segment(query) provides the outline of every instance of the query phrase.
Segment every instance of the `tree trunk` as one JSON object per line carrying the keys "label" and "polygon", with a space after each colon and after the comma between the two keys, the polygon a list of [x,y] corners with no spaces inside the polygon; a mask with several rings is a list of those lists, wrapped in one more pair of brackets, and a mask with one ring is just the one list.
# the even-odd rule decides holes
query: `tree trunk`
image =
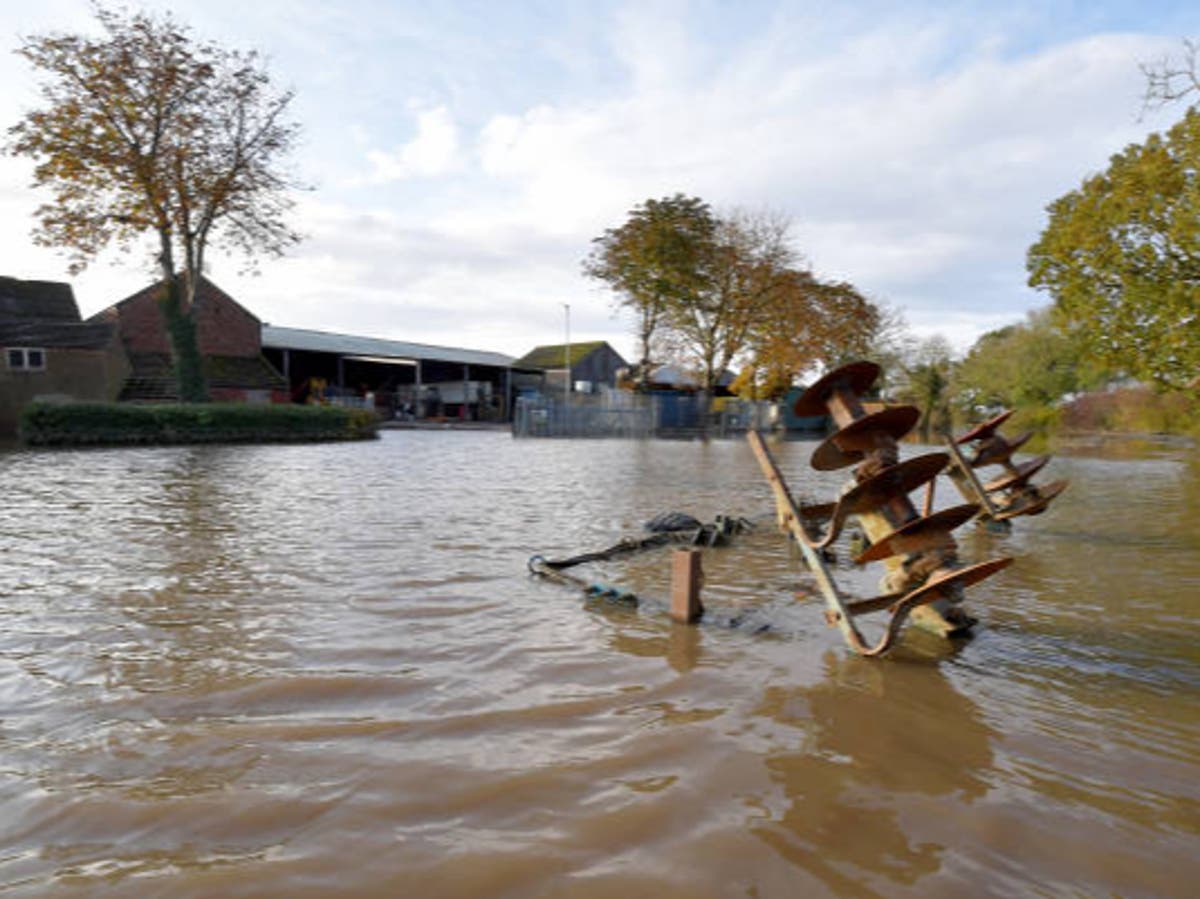
{"label": "tree trunk", "polygon": [[207,383],[198,346],[195,322],[191,316],[191,308],[185,309],[185,286],[182,282],[186,276],[175,273],[168,237],[163,236],[163,251],[160,259],[164,277],[165,289],[160,297],[161,308],[168,335],[179,400],[186,403],[208,402],[209,398]]}

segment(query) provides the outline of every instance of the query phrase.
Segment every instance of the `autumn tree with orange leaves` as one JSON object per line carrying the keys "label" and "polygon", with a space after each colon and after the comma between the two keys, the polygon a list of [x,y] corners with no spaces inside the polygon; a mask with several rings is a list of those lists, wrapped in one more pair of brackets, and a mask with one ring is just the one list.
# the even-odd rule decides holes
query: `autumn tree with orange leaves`
{"label": "autumn tree with orange leaves", "polygon": [[881,310],[849,283],[822,281],[806,267],[792,242],[789,219],[775,212],[738,210],[719,216],[701,199],[678,194],[658,200],[648,200],[631,210],[626,221],[595,239],[583,273],[606,283],[615,293],[617,305],[634,312],[644,372],[653,346],[694,369],[706,391],[712,392],[724,372],[734,364],[747,366],[748,394],[775,398],[785,392],[797,376],[809,370],[831,366],[866,353],[884,323]]}
{"label": "autumn tree with orange leaves", "polygon": [[822,281],[807,270],[791,268],[773,291],[750,336],[751,353],[748,365],[752,368],[756,397],[779,399],[802,374],[818,369],[827,369],[868,355],[884,324],[884,317],[879,307],[847,281]]}
{"label": "autumn tree with orange leaves", "polygon": [[217,241],[254,259],[258,254],[279,255],[300,239],[285,221],[295,183],[280,166],[298,137],[300,127],[286,118],[293,93],[275,91],[258,55],[200,41],[171,17],[95,8],[102,35],[50,34],[25,38],[18,51],[41,77],[41,104],[9,130],[8,153],[35,160],[33,186],[51,190],[54,199],[38,208],[35,242],[71,251],[71,273],[79,272],[110,244],[129,250],[150,234],[155,238],[153,254],[163,282],[162,306],[169,333],[181,400],[206,400],[207,389],[196,341],[197,287],[210,245]]}

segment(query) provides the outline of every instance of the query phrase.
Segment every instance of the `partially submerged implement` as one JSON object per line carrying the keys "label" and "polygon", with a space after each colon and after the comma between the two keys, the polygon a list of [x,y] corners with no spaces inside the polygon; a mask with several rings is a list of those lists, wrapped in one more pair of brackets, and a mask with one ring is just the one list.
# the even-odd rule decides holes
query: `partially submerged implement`
{"label": "partially submerged implement", "polygon": [[[964,634],[976,621],[962,609],[963,589],[1007,567],[1013,560],[1005,556],[966,566],[959,561],[951,531],[980,513],[981,505],[975,502],[932,512],[933,486],[953,454],[934,451],[900,462],[897,441],[915,426],[920,412],[913,406],[886,407],[868,414],[861,400],[880,374],[878,365],[864,361],[840,367],[815,383],[796,401],[793,411],[798,416],[829,414],[838,429],[813,452],[811,465],[822,472],[853,466],[853,481],[835,502],[798,504],[761,436],[753,431],[746,436],[774,492],[778,525],[795,538],[825,600],[827,623],[838,627],[850,648],[865,656],[880,656],[892,649],[907,619],[945,637]],[[855,556],[855,563],[883,562],[883,595],[864,599],[850,598],[840,590],[825,557],[829,547],[853,520],[870,543]],[[855,619],[876,611],[889,613],[883,634],[873,642],[864,638]],[[923,486],[926,491],[924,510],[919,513],[908,495]]]}
{"label": "partially submerged implement", "polygon": [[627,537],[604,549],[581,553],[567,558],[552,560],[538,553],[528,560],[527,566],[530,573],[565,585],[579,588],[585,595],[637,605],[641,599],[632,592],[616,586],[568,574],[566,570],[585,563],[602,561],[670,545],[701,548],[722,546],[731,542],[738,535],[749,531],[754,527],[747,518],[719,514],[712,522],[704,523],[689,515],[677,512],[668,512],[657,515],[643,526],[649,534],[639,537]]}
{"label": "partially submerged implement", "polygon": [[[1011,456],[1031,438],[1029,431],[1009,440],[998,429],[1012,416],[1012,410],[1006,410],[957,437],[947,436],[946,442],[953,463],[948,475],[963,497],[980,505],[979,519],[988,525],[1007,529],[1009,520],[1020,515],[1036,515],[1044,512],[1052,500],[1065,490],[1069,481],[1057,480],[1038,486],[1030,480],[1049,462],[1049,455],[1036,456],[1020,464],[1013,463]],[[992,465],[1002,466],[1002,473],[982,483],[974,470]],[[970,456],[962,451],[962,446],[970,446]]]}
{"label": "partially submerged implement", "polygon": [[[948,437],[947,451],[925,452],[901,461],[898,442],[916,426],[921,414],[914,406],[886,406],[868,411],[862,400],[879,376],[879,365],[862,360],[834,370],[807,389],[793,404],[796,417],[830,417],[837,429],[812,452],[811,466],[820,472],[852,468],[852,478],[835,500],[809,503],[797,501],[761,435],[753,430],[746,437],[773,491],[778,525],[795,539],[825,601],[827,623],[838,628],[853,651],[867,657],[882,656],[894,647],[907,622],[946,638],[965,635],[977,621],[963,609],[964,590],[1009,566],[1013,560],[1002,556],[968,565],[959,559],[953,530],[973,520],[1001,527],[1014,515],[1040,513],[1066,486],[1066,480],[1035,487],[1030,480],[1049,460],[1043,455],[1015,465],[1011,456],[1030,438],[1027,434],[1008,441],[997,430],[1012,413],[1004,413],[956,438]],[[699,548],[721,546],[751,526],[746,519],[720,515],[710,524],[673,512],[646,523],[647,535],[624,539],[604,549],[552,561],[538,554],[528,561],[531,573],[577,588],[587,595],[637,605],[643,601],[630,591],[567,573],[574,566],[674,544],[690,547],[673,553],[670,616],[684,623],[701,619]],[[842,536],[850,536],[852,561],[857,565],[882,564],[881,594],[863,599],[843,593],[834,576],[832,548]],[[968,502],[934,511],[937,478],[947,471]],[[886,612],[882,634],[869,640],[858,627],[860,617]],[[981,484],[974,469],[999,464],[1003,472]],[[925,492],[920,511],[909,496],[920,490]],[[735,615],[724,623],[741,627],[745,616]]]}

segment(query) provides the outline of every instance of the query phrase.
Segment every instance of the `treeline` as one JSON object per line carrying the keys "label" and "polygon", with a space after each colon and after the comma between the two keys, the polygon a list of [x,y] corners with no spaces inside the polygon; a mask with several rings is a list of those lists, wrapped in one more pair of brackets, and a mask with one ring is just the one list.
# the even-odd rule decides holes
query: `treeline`
{"label": "treeline", "polygon": [[[914,340],[898,313],[864,295],[850,283],[819,279],[790,245],[788,220],[772,212],[716,214],[703,200],[681,194],[645,202],[631,210],[625,222],[595,239],[583,271],[613,289],[619,306],[635,315],[643,376],[651,360],[680,362],[698,372],[709,391],[727,369],[740,370],[734,389],[747,398],[778,399],[795,383],[854,358],[870,357],[883,365],[882,391],[885,399],[912,402],[924,410],[919,430],[926,438],[1003,408],[1015,409],[1017,422],[1045,434],[1058,428],[1200,434],[1200,112],[1193,104],[1173,126],[1113,155],[1107,168],[1048,205],[1046,226],[1026,255],[1030,286],[1047,293],[1052,303],[1023,321],[983,335],[961,359],[943,338]],[[1197,45],[1188,42],[1184,64],[1147,69],[1147,102],[1154,106],[1200,97]]]}
{"label": "treeline", "polygon": [[1132,377],[1128,368],[1107,365],[1073,329],[1062,324],[1053,306],[1029,314],[1025,321],[983,334],[962,358],[956,358],[947,342],[939,338],[912,342],[884,362],[892,366],[892,388],[887,398],[916,403],[924,412],[919,426],[926,439],[944,430],[954,431],[1003,409],[1015,409],[1013,427],[1045,435],[1071,431],[1200,434],[1200,401],[1194,388],[1173,389]]}

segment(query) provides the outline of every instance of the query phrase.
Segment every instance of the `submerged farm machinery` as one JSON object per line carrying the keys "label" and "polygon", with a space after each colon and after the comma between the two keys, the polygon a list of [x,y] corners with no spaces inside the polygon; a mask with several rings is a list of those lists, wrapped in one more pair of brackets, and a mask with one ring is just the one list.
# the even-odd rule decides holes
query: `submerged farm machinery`
{"label": "submerged farm machinery", "polygon": [[[794,538],[824,600],[826,623],[837,627],[853,651],[867,657],[882,656],[894,647],[907,621],[943,637],[965,635],[976,622],[963,607],[964,591],[1010,565],[1013,558],[1001,556],[971,563],[962,560],[952,532],[972,520],[1005,531],[1014,516],[1039,514],[1068,486],[1065,480],[1034,486],[1031,478],[1047,464],[1047,455],[1016,464],[1012,458],[1030,435],[1007,439],[998,430],[1011,414],[1003,413],[957,437],[946,436],[946,448],[900,459],[899,441],[915,427],[921,415],[917,407],[863,402],[881,372],[875,363],[860,360],[830,372],[806,390],[793,405],[796,416],[829,416],[836,428],[810,455],[811,468],[824,473],[849,468],[852,476],[837,496],[816,503],[795,497],[762,435],[752,430],[746,437],[774,493],[776,523]],[[646,526],[651,535],[625,539],[606,549],[554,561],[537,554],[528,561],[531,573],[580,589],[586,594],[641,605],[632,592],[565,573],[576,565],[682,542],[690,548],[673,553],[670,615],[680,622],[724,620],[705,615],[699,596],[701,579],[698,548],[722,545],[749,528],[749,521],[721,516],[709,526],[677,515],[657,518]],[[861,599],[846,592],[837,584],[834,547],[841,537],[855,566],[881,564],[880,594]],[[966,502],[935,511],[935,486],[941,474],[947,473]],[[864,615],[886,614],[882,632],[869,639],[859,627]],[[1000,465],[1001,472],[982,483],[975,470]],[[745,616],[724,619],[737,627]],[[924,493],[918,510],[911,496]]]}
{"label": "submerged farm machinery", "polygon": [[[1027,432],[1013,439],[1006,438],[998,430],[1013,414],[1008,409],[958,437],[946,436],[946,442],[953,464],[949,471],[950,478],[965,499],[979,503],[981,521],[991,526],[1007,527],[1010,519],[1023,515],[1036,515],[1044,512],[1052,500],[1067,488],[1068,480],[1056,480],[1040,486],[1033,484],[1031,479],[1049,462],[1049,455],[1039,455],[1019,464],[1012,462],[1013,454],[1029,440],[1031,433]],[[1002,466],[1001,473],[984,482],[980,481],[975,469],[994,465]],[[969,456],[960,448],[966,445],[971,447]]]}
{"label": "submerged farm machinery", "polygon": [[[959,560],[952,530],[979,516],[1000,514],[983,501],[1002,491],[1015,490],[1027,482],[1034,466],[1027,465],[981,489],[980,499],[934,512],[933,502],[936,479],[961,452],[954,445],[949,452],[929,452],[901,461],[897,442],[915,426],[921,413],[914,406],[887,406],[868,412],[861,400],[879,376],[879,366],[865,361],[843,366],[817,381],[795,402],[796,415],[830,415],[837,429],[812,452],[811,466],[820,472],[852,467],[853,479],[834,501],[809,504],[796,501],[761,435],[751,432],[747,438],[775,495],[778,524],[795,538],[825,600],[827,623],[838,627],[850,648],[865,656],[880,656],[893,647],[907,619],[943,636],[963,635],[975,622],[961,606],[964,589],[1007,567],[1013,559],[1000,557],[968,565]],[[855,564],[879,562],[884,566],[881,596],[853,599],[839,588],[826,552],[852,520],[869,543],[854,555]],[[856,621],[863,616],[884,611],[888,616],[882,635],[872,641],[865,638]],[[1008,463],[1012,453],[994,446],[984,458]],[[924,487],[923,508],[918,512],[909,495]],[[967,434],[962,443],[978,438]],[[994,437],[994,427],[983,436]]]}

